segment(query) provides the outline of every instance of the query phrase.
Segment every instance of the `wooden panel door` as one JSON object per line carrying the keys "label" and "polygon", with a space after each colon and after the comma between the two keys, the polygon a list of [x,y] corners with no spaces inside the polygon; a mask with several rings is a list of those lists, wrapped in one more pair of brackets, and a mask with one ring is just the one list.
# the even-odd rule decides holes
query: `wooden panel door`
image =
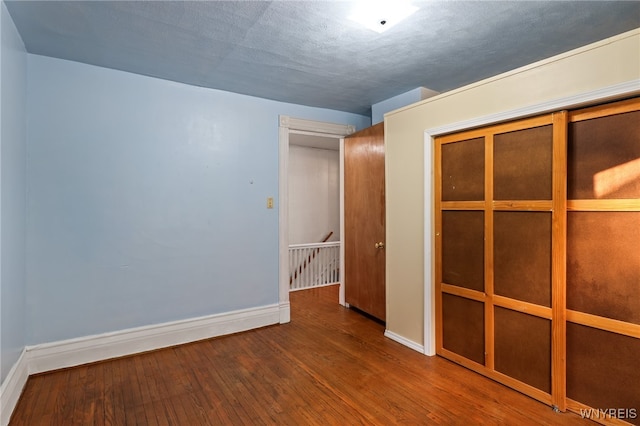
{"label": "wooden panel door", "polygon": [[564,334],[562,281],[564,276],[564,224],[566,196],[564,189],[566,137],[566,113],[556,113],[435,138],[436,166],[436,339],[437,353],[546,403],[564,410]]}
{"label": "wooden panel door", "polygon": [[566,306],[567,310],[567,405],[570,410],[576,412],[590,408],[614,407],[620,409],[608,413],[604,420],[615,418],[638,425],[640,421],[640,370],[637,365],[640,356],[640,98],[628,100],[570,112],[568,151],[567,252]]}
{"label": "wooden panel door", "polygon": [[345,138],[344,160],[345,228],[344,242],[345,246],[345,300],[348,304],[384,321],[386,309],[385,284],[385,253],[384,249],[385,233],[384,123],[380,123]]}

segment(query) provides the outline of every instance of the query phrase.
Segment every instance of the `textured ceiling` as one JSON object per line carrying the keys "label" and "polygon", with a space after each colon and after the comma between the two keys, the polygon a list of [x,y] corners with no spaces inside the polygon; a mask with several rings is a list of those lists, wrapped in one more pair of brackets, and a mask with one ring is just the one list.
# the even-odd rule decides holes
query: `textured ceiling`
{"label": "textured ceiling", "polygon": [[640,27],[640,1],[413,1],[421,9],[404,22],[380,35],[347,19],[355,2],[343,1],[118,1],[4,1],[30,53],[45,55],[207,87],[282,101],[369,115],[371,105],[418,87],[444,92],[635,28]]}

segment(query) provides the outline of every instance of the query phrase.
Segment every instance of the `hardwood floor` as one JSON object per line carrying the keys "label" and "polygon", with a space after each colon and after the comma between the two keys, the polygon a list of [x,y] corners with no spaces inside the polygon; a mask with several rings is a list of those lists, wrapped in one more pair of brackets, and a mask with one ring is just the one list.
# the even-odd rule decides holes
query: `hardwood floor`
{"label": "hardwood floor", "polygon": [[30,377],[9,425],[273,425],[338,424],[342,425],[499,424],[527,425],[585,424],[589,422],[569,413],[554,413],[551,408],[442,358],[424,356],[382,336],[383,326],[337,304],[337,286],[291,293],[292,322],[242,333]]}

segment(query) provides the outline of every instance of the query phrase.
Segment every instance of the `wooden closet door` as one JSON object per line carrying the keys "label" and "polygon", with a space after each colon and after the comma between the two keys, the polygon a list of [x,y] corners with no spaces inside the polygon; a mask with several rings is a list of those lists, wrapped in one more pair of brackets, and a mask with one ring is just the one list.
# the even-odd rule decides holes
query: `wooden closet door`
{"label": "wooden closet door", "polygon": [[437,353],[562,410],[568,409],[603,423],[629,422],[640,425],[640,289],[640,98],[578,110],[558,113],[435,138],[436,337]]}
{"label": "wooden closet door", "polygon": [[345,227],[344,243],[345,247],[345,302],[383,321],[386,313],[385,278],[385,209],[384,122],[345,137],[344,161]]}
{"label": "wooden closet door", "polygon": [[570,112],[568,164],[567,270],[567,392],[569,410],[577,412],[586,408],[615,409],[613,417],[635,424],[640,424],[640,281],[640,98]]}
{"label": "wooden closet door", "polygon": [[564,267],[564,224],[566,196],[564,188],[566,133],[566,113],[558,113],[436,138],[436,279],[437,353],[516,389],[548,404],[564,409],[563,319],[564,305],[563,283]]}

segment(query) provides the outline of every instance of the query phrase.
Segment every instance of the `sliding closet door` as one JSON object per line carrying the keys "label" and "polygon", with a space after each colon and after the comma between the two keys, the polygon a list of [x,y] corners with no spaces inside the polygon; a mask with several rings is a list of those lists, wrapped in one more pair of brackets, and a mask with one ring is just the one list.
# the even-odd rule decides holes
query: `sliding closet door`
{"label": "sliding closet door", "polygon": [[640,117],[640,100],[635,99],[612,104],[571,112],[569,125],[567,231],[567,391],[569,409],[577,412],[588,407],[609,410],[613,416],[634,424],[640,424]]}
{"label": "sliding closet door", "polygon": [[516,389],[546,403],[564,409],[565,295],[564,291],[566,194],[566,113],[558,113],[436,138],[436,277],[437,353]]}

